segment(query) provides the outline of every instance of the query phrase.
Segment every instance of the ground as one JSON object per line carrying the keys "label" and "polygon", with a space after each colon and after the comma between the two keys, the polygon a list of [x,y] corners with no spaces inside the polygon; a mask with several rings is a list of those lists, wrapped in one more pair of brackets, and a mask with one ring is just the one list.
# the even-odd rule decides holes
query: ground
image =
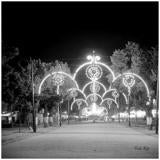
{"label": "ground", "polygon": [[[61,127],[56,127],[47,129],[43,129],[45,132],[38,131],[38,133],[27,133],[29,135],[16,141],[12,141],[8,143],[2,143],[2,157],[5,158],[158,158],[158,136],[152,131],[147,130],[149,129],[131,127],[130,129],[127,125],[115,123],[84,123],[82,124],[76,124],[64,125]],[[35,136],[29,136],[33,134]]]}

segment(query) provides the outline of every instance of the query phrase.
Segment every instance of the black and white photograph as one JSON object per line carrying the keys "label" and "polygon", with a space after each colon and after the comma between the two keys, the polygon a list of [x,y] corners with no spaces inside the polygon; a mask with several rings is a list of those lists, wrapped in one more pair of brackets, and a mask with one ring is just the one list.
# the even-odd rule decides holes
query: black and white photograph
{"label": "black and white photograph", "polygon": [[158,69],[159,59],[158,50],[159,46],[159,1],[44,1],[1,1],[1,115],[1,158],[24,159],[32,158],[41,159],[142,159],[159,159],[159,73]]}

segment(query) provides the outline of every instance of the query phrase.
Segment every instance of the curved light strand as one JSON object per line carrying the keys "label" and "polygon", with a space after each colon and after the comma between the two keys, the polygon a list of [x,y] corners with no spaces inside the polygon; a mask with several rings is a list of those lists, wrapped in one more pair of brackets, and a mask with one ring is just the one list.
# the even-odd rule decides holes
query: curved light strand
{"label": "curved light strand", "polygon": [[[105,101],[109,100],[114,101],[117,106],[118,109],[118,104],[117,103],[114,99],[110,98],[107,98],[103,100],[100,104],[101,106]],[[107,102],[107,104],[108,104],[108,103]]]}
{"label": "curved light strand", "polygon": [[102,99],[108,92],[113,91],[117,91],[117,89],[110,89],[106,91],[102,96]]}
{"label": "curved light strand", "polygon": [[[90,82],[86,83],[82,90],[82,92],[84,92],[87,86],[93,83],[91,80]],[[106,87],[100,82],[98,81],[94,82],[100,84],[103,88],[106,93]]]}
{"label": "curved light strand", "polygon": [[73,108],[73,106],[75,102],[79,101],[83,101],[86,105],[87,107],[88,105],[88,104],[86,100],[82,99],[77,99],[73,101],[71,105],[71,111]]}
{"label": "curved light strand", "polygon": [[89,94],[86,98],[86,100],[91,96],[97,95],[96,96],[100,97],[101,101],[103,101],[103,98],[101,97],[102,96],[96,93],[93,93]]}
{"label": "curved light strand", "polygon": [[73,90],[79,91],[84,97],[86,100],[86,95],[83,93],[84,92],[77,88],[71,88],[66,91],[69,92]]}
{"label": "curved light strand", "polygon": [[149,88],[147,84],[142,77],[134,73],[130,72],[125,72],[127,73],[119,74],[112,82],[112,83],[116,80],[124,75],[132,75],[136,77],[142,81],[146,89],[148,98],[149,98],[149,102],[151,98],[150,95],[150,93]]}
{"label": "curved light strand", "polygon": [[44,77],[39,86],[38,91],[39,96],[41,93],[41,88],[45,80],[51,76],[55,74],[62,74],[70,78],[75,84],[78,89],[79,87],[77,83],[73,78],[72,76],[64,72],[60,71],[56,72],[54,72],[50,73]]}

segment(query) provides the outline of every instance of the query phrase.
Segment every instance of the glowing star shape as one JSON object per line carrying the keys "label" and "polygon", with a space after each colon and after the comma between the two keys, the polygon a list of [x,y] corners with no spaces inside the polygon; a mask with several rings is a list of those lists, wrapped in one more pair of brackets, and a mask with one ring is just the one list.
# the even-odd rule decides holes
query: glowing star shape
{"label": "glowing star shape", "polygon": [[99,65],[93,64],[92,64],[88,66],[86,70],[86,75],[89,79],[93,80],[97,80],[101,78],[102,74],[102,69]]}
{"label": "glowing star shape", "polygon": [[95,95],[91,95],[90,98],[91,103],[92,102],[96,102],[98,99],[99,98]]}
{"label": "glowing star shape", "polygon": [[93,82],[90,86],[90,90],[93,94],[93,92],[98,93],[100,90],[100,85],[97,83],[96,82],[93,86]]}
{"label": "glowing star shape", "polygon": [[123,82],[124,86],[128,88],[128,91],[130,95],[130,91],[131,89],[134,85],[135,84],[135,80],[133,75],[125,75],[123,78]]}
{"label": "glowing star shape", "polygon": [[55,74],[52,76],[53,84],[56,86],[60,86],[64,84],[64,76],[60,74]]}
{"label": "glowing star shape", "polygon": [[112,95],[115,99],[119,97],[119,94],[116,90],[112,92]]}

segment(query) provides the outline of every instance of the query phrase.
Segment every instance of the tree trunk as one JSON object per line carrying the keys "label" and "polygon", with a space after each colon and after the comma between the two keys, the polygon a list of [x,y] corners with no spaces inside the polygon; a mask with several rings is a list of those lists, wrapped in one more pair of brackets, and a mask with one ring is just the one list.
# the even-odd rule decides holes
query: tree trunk
{"label": "tree trunk", "polygon": [[69,103],[69,99],[68,102],[68,123],[69,125],[69,120],[70,110],[69,106],[70,108]]}
{"label": "tree trunk", "polygon": [[136,112],[135,119],[136,117],[135,122],[136,123],[135,126],[137,123],[137,110]]}
{"label": "tree trunk", "polygon": [[21,131],[21,108],[20,110],[21,107],[19,105],[19,134]]}
{"label": "tree trunk", "polygon": [[156,127],[155,125],[156,129],[156,132],[154,133],[158,134],[158,117],[159,119],[158,115],[159,101],[159,73],[158,71],[157,80],[157,86],[156,99]]}
{"label": "tree trunk", "polygon": [[[146,122],[149,129],[152,130],[152,124],[153,118],[152,114],[151,110],[152,112],[151,108],[147,110],[146,113]],[[150,107],[150,106],[149,105],[149,107]]]}

